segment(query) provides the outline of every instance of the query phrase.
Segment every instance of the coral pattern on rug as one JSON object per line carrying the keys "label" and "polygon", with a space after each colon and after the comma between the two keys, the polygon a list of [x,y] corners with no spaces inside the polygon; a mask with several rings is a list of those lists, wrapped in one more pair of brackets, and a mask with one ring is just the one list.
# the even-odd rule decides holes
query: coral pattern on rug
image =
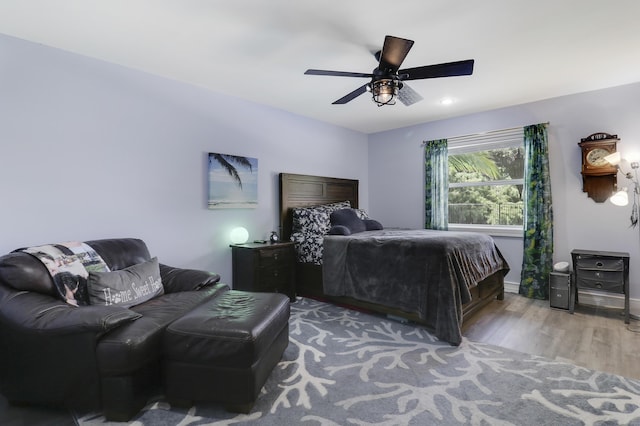
{"label": "coral pattern on rug", "polygon": [[[640,381],[591,370],[566,363],[466,340],[458,348],[439,341],[420,327],[303,298],[291,305],[290,343],[280,363],[275,368],[250,414],[229,413],[215,403],[200,403],[189,409],[172,407],[160,397],[153,399],[130,424],[135,425],[294,425],[445,425],[462,424],[489,425],[640,425]],[[80,425],[108,424],[100,414],[87,414],[76,418]]]}

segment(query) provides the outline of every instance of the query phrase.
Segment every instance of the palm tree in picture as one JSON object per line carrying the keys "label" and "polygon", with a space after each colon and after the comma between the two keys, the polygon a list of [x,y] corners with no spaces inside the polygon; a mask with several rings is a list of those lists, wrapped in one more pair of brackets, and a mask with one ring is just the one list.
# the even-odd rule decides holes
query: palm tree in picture
{"label": "palm tree in picture", "polygon": [[236,182],[242,190],[242,181],[237,169],[232,163],[234,163],[239,166],[246,168],[251,172],[253,171],[251,162],[247,158],[247,157],[231,155],[226,154],[210,153],[209,158],[210,165],[214,161],[221,165]]}

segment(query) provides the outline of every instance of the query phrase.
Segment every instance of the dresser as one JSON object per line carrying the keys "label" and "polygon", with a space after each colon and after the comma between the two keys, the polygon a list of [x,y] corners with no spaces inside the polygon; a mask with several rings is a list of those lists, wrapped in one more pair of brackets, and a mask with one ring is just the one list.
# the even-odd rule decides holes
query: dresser
{"label": "dresser", "polygon": [[291,301],[295,301],[295,254],[293,242],[271,243],[251,243],[231,245],[232,253],[232,270],[233,276],[232,283],[233,289],[257,292],[276,292],[286,294]]}
{"label": "dresser", "polygon": [[578,294],[579,290],[602,292],[620,294],[624,296],[624,309],[625,323],[629,323],[630,316],[629,307],[629,254],[620,252],[597,251],[576,249],[571,252],[573,265],[574,283],[572,287],[572,294],[570,306],[570,312],[573,313],[574,309],[574,303],[578,304]]}

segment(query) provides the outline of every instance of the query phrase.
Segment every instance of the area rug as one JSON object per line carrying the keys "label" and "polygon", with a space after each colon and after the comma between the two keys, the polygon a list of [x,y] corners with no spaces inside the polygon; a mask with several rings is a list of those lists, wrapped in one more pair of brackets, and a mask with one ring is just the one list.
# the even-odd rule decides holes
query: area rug
{"label": "area rug", "polygon": [[[640,425],[640,381],[595,371],[561,362],[464,339],[459,348],[440,342],[423,328],[303,298],[293,304],[290,325],[290,344],[265,385],[252,411],[247,415],[228,413],[217,404],[201,403],[188,409],[173,407],[160,397],[154,398],[130,424],[135,425],[275,425],[451,425],[460,424],[483,425]],[[79,425],[109,424],[98,414],[87,414],[76,418]]]}

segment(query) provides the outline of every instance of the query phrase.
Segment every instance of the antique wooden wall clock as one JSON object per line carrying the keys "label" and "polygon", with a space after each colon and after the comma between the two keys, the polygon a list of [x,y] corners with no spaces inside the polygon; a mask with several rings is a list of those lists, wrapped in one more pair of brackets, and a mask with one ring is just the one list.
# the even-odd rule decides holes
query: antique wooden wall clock
{"label": "antique wooden wall clock", "polygon": [[616,135],[611,135],[607,133],[595,133],[585,138],[582,138],[579,145],[582,151],[582,168],[581,172],[583,180],[583,192],[587,192],[589,197],[596,202],[601,203],[607,200],[617,189],[617,167],[606,161],[604,157],[615,152],[616,152],[618,139]]}

